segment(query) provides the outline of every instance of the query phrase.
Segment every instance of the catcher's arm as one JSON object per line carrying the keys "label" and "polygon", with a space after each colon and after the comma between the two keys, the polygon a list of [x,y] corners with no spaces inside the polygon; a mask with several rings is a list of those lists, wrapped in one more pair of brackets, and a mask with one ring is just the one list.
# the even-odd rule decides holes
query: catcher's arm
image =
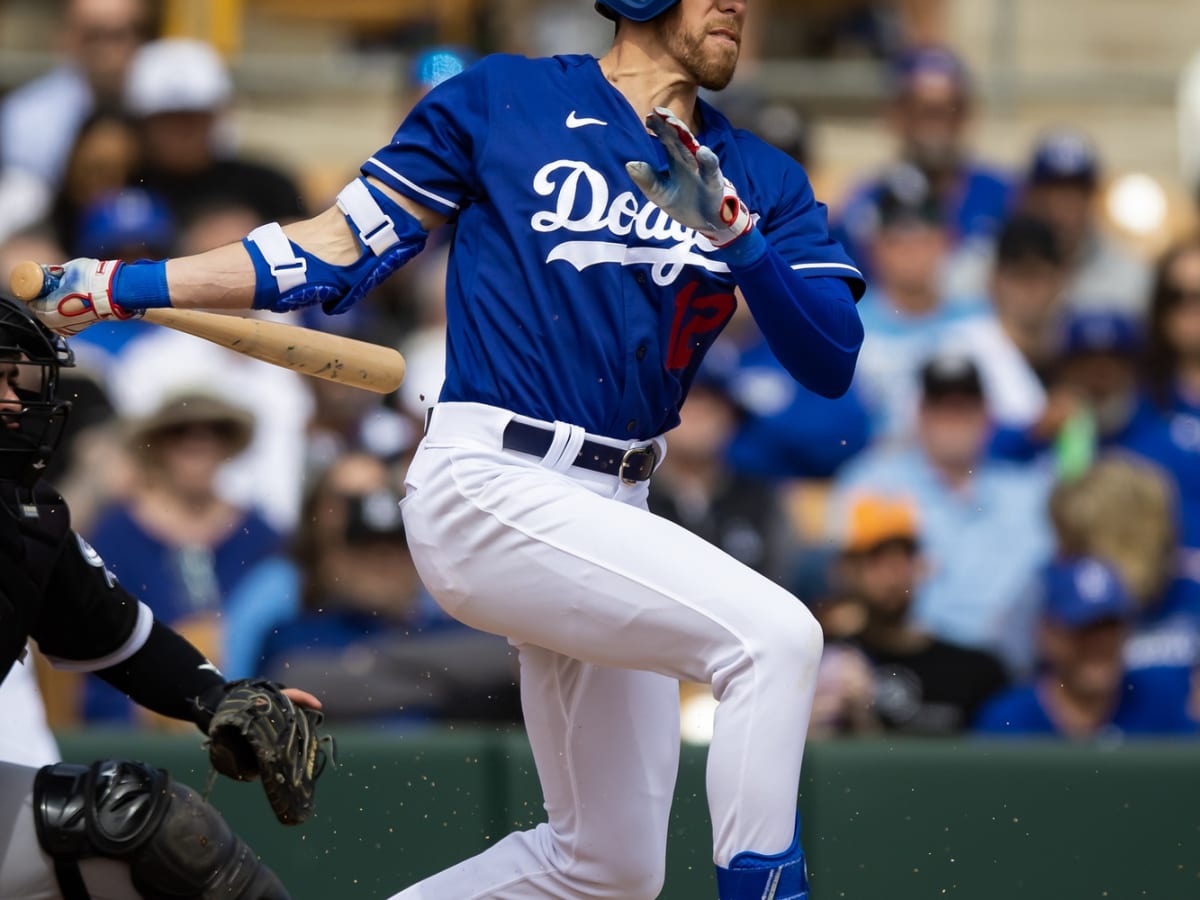
{"label": "catcher's arm", "polygon": [[333,740],[319,734],[323,718],[320,701],[309,692],[268,682],[226,681],[217,669],[187,640],[162,624],[154,621],[141,648],[124,660],[96,673],[145,707],[166,716],[194,722],[208,737],[207,747],[214,770],[243,782],[261,777],[270,806],[283,824],[300,824],[313,809],[315,782],[324,767],[325,754],[321,743]]}

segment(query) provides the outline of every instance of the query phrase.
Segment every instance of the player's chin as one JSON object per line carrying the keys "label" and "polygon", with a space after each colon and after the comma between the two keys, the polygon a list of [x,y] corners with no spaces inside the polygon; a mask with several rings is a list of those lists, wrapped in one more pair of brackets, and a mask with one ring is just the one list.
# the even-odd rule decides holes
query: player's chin
{"label": "player's chin", "polygon": [[699,86],[707,90],[716,91],[722,90],[729,85],[735,73],[738,56],[738,49],[734,46],[730,52],[715,58],[710,58],[700,73]]}

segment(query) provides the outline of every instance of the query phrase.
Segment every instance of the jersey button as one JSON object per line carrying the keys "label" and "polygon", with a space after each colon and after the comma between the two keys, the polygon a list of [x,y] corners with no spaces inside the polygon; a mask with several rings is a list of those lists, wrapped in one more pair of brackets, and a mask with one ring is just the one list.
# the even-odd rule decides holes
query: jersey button
{"label": "jersey button", "polygon": [[626,425],[626,430],[631,433],[635,430],[637,423],[636,419],[630,419]]}
{"label": "jersey button", "polygon": [[645,345],[642,345],[637,348],[636,353],[636,358],[640,361],[644,359],[647,353],[647,349]]}
{"label": "jersey button", "polygon": [[647,279],[645,273],[641,272],[637,272],[635,275],[635,279],[638,284],[645,284]]}

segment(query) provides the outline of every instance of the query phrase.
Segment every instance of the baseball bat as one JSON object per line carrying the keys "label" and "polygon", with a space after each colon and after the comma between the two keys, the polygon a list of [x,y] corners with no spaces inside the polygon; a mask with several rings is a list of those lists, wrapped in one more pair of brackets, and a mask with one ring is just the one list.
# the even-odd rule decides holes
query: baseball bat
{"label": "baseball bat", "polygon": [[[396,349],[284,323],[190,310],[157,308],[145,310],[143,318],[148,321],[210,341],[233,351],[304,374],[350,385],[379,393],[390,393],[398,388],[405,376],[405,359]],[[25,261],[16,265],[11,273],[10,285],[13,295],[28,303],[50,292],[57,286],[57,278],[49,269],[33,261]]]}

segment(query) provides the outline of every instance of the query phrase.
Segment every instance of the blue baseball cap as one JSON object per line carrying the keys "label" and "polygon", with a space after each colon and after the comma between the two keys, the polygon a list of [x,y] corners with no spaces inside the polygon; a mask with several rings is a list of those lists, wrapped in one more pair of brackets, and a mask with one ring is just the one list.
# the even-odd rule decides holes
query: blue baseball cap
{"label": "blue baseball cap", "polygon": [[1088,136],[1078,131],[1062,129],[1043,135],[1036,145],[1027,177],[1030,184],[1075,184],[1086,187],[1094,187],[1099,179],[1099,161],[1094,145]]}
{"label": "blue baseball cap", "polygon": [[160,257],[168,254],[173,244],[175,232],[173,218],[167,205],[157,194],[138,188],[126,188],[98,199],[86,207],[80,215],[75,250],[80,256],[105,258],[133,250],[146,257]]}
{"label": "blue baseball cap", "polygon": [[477,56],[470,50],[453,46],[437,46],[422,51],[415,56],[410,66],[409,77],[411,86],[424,90],[430,90],[452,77],[464,71],[477,61]]}
{"label": "blue baseball cap", "polygon": [[1135,616],[1136,606],[1113,568],[1099,559],[1084,557],[1050,564],[1044,572],[1044,617],[1072,629],[1081,629],[1106,620],[1128,621]]}
{"label": "blue baseball cap", "polygon": [[938,76],[946,78],[963,94],[967,94],[972,86],[969,73],[961,58],[948,48],[935,45],[928,45],[914,48],[904,53],[897,58],[891,68],[891,79],[894,93],[901,94],[910,90],[914,83],[924,77],[931,76]]}
{"label": "blue baseball cap", "polygon": [[1124,355],[1136,355],[1142,347],[1141,329],[1135,319],[1118,312],[1095,310],[1076,312],[1065,323],[1062,340],[1061,355],[1066,356],[1105,353]]}

